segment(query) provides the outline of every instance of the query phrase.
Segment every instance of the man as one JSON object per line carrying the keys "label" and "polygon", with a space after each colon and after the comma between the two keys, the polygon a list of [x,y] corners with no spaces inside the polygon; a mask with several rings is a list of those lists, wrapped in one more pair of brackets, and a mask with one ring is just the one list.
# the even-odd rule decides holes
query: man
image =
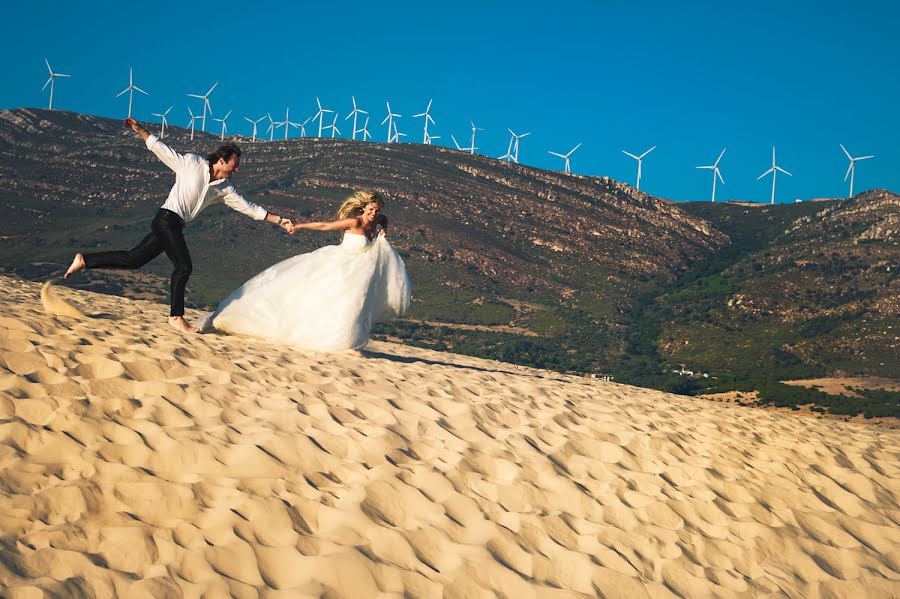
{"label": "man", "polygon": [[234,143],[225,144],[205,158],[196,154],[178,154],[145,129],[135,119],[129,118],[124,121],[145,141],[147,147],[167,166],[175,172],[176,180],[167,199],[151,223],[151,232],[132,250],[91,253],[77,253],[64,278],[84,268],[137,269],[164,252],[174,265],[170,286],[170,298],[171,304],[169,324],[183,333],[194,333],[198,330],[184,320],[184,297],[185,287],[192,270],[192,263],[183,234],[184,226],[196,218],[205,207],[220,202],[256,220],[267,220],[290,232],[292,221],[277,216],[242,197],[229,178],[238,171],[241,151]]}

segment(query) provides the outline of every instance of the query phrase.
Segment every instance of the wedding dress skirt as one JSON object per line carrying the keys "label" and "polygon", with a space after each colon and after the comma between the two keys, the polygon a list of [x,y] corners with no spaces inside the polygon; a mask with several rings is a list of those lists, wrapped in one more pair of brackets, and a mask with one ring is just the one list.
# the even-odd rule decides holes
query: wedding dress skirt
{"label": "wedding dress skirt", "polygon": [[214,312],[203,315],[195,324],[203,331],[214,329],[230,333],[263,338],[308,349],[323,351],[337,351],[363,348],[367,343],[373,324],[405,312],[410,303],[410,282],[402,259],[382,234],[372,242],[364,235],[345,233],[342,244],[322,247],[312,252],[291,257],[266,269],[251,279],[225,299]]}

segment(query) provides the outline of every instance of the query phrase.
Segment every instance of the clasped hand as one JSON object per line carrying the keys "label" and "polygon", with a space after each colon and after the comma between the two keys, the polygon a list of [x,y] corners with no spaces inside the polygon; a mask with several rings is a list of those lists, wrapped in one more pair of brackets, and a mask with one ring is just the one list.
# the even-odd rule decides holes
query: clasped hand
{"label": "clasped hand", "polygon": [[291,220],[287,218],[281,218],[279,222],[279,227],[280,227],[290,234],[293,234],[295,230],[295,226]]}

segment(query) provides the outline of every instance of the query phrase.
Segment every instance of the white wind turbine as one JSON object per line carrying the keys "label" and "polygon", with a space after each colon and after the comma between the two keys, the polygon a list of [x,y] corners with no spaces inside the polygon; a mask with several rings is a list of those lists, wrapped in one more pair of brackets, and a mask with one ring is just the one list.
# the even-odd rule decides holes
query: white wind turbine
{"label": "white wind turbine", "polygon": [[308,117],[304,122],[300,124],[301,134],[301,138],[305,138],[306,137],[305,126],[315,117]]}
{"label": "white wind turbine", "polygon": [[257,127],[259,123],[267,118],[267,116],[264,116],[256,120],[253,120],[247,117],[244,117],[245,120],[253,124],[252,142],[255,142],[257,135]]}
{"label": "white wind turbine", "polygon": [[462,151],[468,150],[468,148],[461,148],[459,144],[455,138],[455,136],[451,134],[451,139],[453,142],[457,150]]}
{"label": "white wind turbine", "polygon": [[336,126],[336,122],[338,118],[338,114],[336,113],[335,112],[332,124],[325,127],[331,129],[331,138],[334,139],[335,137],[335,133],[340,134],[339,130]]}
{"label": "white wind turbine", "polygon": [[224,142],[224,138],[227,127],[226,122],[230,115],[232,111],[230,109],[222,119],[214,118],[212,120],[218,121],[222,123],[222,127],[220,140]]}
{"label": "white wind turbine", "polygon": [[765,172],[757,178],[758,181],[770,173],[772,173],[773,179],[772,183],[772,187],[771,204],[775,204],[775,191],[777,172],[781,172],[789,176],[793,176],[790,173],[780,167],[776,166],[775,152],[775,148],[773,145],[772,160],[772,167]]}
{"label": "white wind turbine", "polygon": [[398,143],[400,137],[405,137],[408,135],[407,134],[399,132],[397,127],[396,122],[393,122],[393,142]]}
{"label": "white wind turbine", "polygon": [[512,162],[514,158],[512,153],[513,147],[515,140],[515,135],[512,131],[508,129],[510,131],[511,135],[509,143],[507,152],[503,155],[497,158],[503,160],[507,160],[507,162]]}
{"label": "white wind turbine", "polygon": [[364,125],[361,131],[363,135],[362,139],[363,141],[367,141],[373,137],[371,135],[367,128],[369,120],[369,115],[367,115],[365,120]]}
{"label": "white wind turbine", "polygon": [[54,82],[56,77],[71,77],[71,75],[65,74],[54,73],[51,68],[47,59],[44,60],[46,64],[49,72],[49,77],[47,81],[40,91],[44,91],[49,84],[50,86],[50,94],[48,110],[52,110],[54,90]]}
{"label": "white wind turbine", "polygon": [[270,134],[270,141],[274,141],[274,129],[275,123],[273,119],[272,118],[270,113],[267,113],[266,117],[269,121],[270,122],[269,126],[266,131],[266,132]]}
{"label": "white wind turbine", "polygon": [[190,139],[193,140],[195,131],[195,121],[201,118],[200,114],[195,116],[189,106],[188,109],[191,118],[189,125],[191,129],[191,135]]}
{"label": "white wind turbine", "polygon": [[392,113],[389,102],[386,102],[387,110],[388,113],[384,120],[380,123],[384,125],[386,121],[388,124],[388,132],[387,143],[395,142],[397,141],[396,130],[396,126],[393,121],[394,117],[395,119],[403,116],[399,114]]}
{"label": "white wind turbine", "polygon": [[202,131],[206,132],[205,131],[205,125],[207,113],[207,108],[212,116],[211,104],[210,106],[209,97],[210,95],[217,86],[219,82],[217,82],[203,95],[191,94],[187,94],[188,96],[198,98],[203,100]]}
{"label": "white wind turbine", "polygon": [[428,105],[426,109],[423,113],[413,115],[413,119],[414,118],[424,117],[424,127],[423,144],[430,145],[432,139],[437,139],[428,135],[428,126],[429,120],[433,125],[435,122],[429,113],[433,100],[434,99],[430,99]]}
{"label": "white wind turbine", "polygon": [[288,139],[288,135],[290,126],[294,126],[296,128],[300,126],[298,123],[291,122],[289,119],[289,106],[286,110],[286,114],[285,121],[273,123],[276,129],[282,126],[286,127],[285,128],[285,135],[284,140]]}
{"label": "white wind turbine", "polygon": [[713,170],[712,200],[713,204],[715,202],[716,186],[716,182],[717,176],[724,186],[724,180],[721,175],[718,165],[727,148],[724,148],[721,152],[716,160],[713,165],[705,166],[698,166],[695,168],[702,169],[709,169]]}
{"label": "white wind turbine", "polygon": [[368,115],[368,112],[363,110],[359,109],[355,101],[355,96],[352,96],[353,110],[344,120],[349,120],[349,118],[353,117],[353,130],[352,139],[356,140],[355,135],[360,132],[357,128],[357,115],[362,114]]}
{"label": "white wind turbine", "polygon": [[642,162],[645,156],[646,156],[656,148],[656,146],[654,146],[639,156],[630,153],[623,150],[623,153],[633,158],[638,161],[638,165],[637,180],[636,189],[640,192],[640,183],[642,175]]}
{"label": "white wind turbine", "polygon": [[531,132],[519,135],[514,133],[512,130],[508,129],[515,139],[515,142],[513,148],[513,154],[512,158],[514,162],[518,164],[519,160],[518,157],[519,147],[519,143],[521,139],[531,134]]}
{"label": "white wind turbine", "polygon": [[477,128],[472,120],[470,118],[471,130],[472,128],[471,135],[471,143],[469,148],[470,154],[474,154],[476,149],[475,142],[476,131],[485,131],[481,128]]}
{"label": "white wind turbine", "polygon": [[570,173],[570,157],[582,144],[581,142],[566,154],[555,153],[551,151],[547,151],[551,154],[565,159],[565,173]]}
{"label": "white wind turbine", "polygon": [[161,117],[161,130],[160,139],[164,139],[167,122],[166,118],[168,114],[172,109],[174,107],[170,106],[164,113],[152,113],[153,116]]}
{"label": "white wind turbine", "polygon": [[323,108],[318,97],[316,97],[317,107],[318,105],[318,112],[311,118],[315,119],[318,118],[319,122],[318,137],[321,138],[323,130],[323,119],[325,113],[332,113],[332,110],[323,109]]}
{"label": "white wind turbine", "polygon": [[850,154],[842,144],[839,144],[842,149],[850,161],[850,164],[844,178],[845,182],[850,175],[850,189],[848,197],[852,198],[855,172],[855,163],[860,160],[874,158],[874,155],[865,156],[854,158]]}
{"label": "white wind turbine", "polygon": [[137,91],[145,95],[149,95],[148,93],[138,87],[134,86],[133,81],[133,70],[134,69],[130,68],[129,73],[129,86],[123,91],[116,95],[116,97],[120,97],[122,95],[127,92],[129,93],[129,103],[128,116],[130,119],[132,112],[132,104],[133,92]]}

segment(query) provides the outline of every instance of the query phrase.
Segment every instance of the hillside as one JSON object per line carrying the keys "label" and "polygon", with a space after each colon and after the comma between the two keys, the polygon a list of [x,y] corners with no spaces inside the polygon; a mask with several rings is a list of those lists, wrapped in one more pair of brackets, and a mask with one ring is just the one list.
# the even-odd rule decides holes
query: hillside
{"label": "hillside", "polygon": [[[546,352],[561,351],[553,365],[563,368],[602,369],[621,348],[621,328],[635,292],[658,280],[672,281],[696,262],[727,243],[727,237],[669,202],[648,196],[616,181],[545,171],[435,146],[368,143],[308,138],[243,145],[244,154],[236,182],[246,197],[300,219],[331,219],[340,200],[352,189],[367,188],[384,192],[393,224],[391,239],[404,256],[415,284],[411,319],[441,323],[522,328],[541,335]],[[151,216],[171,187],[171,173],[118,121],[64,112],[24,109],[0,112],[0,177],[11,182],[0,191],[0,205],[11,217],[0,246],[1,265],[30,278],[60,269],[76,249],[129,247],[145,234]],[[187,300],[198,306],[211,306],[254,273],[287,256],[335,241],[335,236],[308,234],[293,238],[218,206],[191,224],[188,239],[195,265]],[[161,298],[166,281],[92,272],[74,283],[82,288]],[[485,346],[484,338],[468,329],[416,326],[420,341],[442,346]],[[184,129],[172,128],[167,140],[177,151],[209,151],[219,140],[208,134],[190,143]],[[524,336],[504,332],[488,333],[495,351],[516,353]],[[160,258],[152,272],[166,274],[169,265]],[[564,356],[577,345],[580,358],[576,364]]]}
{"label": "hillside", "polygon": [[[649,196],[617,181],[546,171],[434,146],[307,138],[255,143],[237,137],[245,152],[236,182],[247,198],[300,220],[332,218],[339,201],[353,188],[373,188],[385,194],[393,225],[389,236],[406,260],[415,288],[409,317],[378,328],[375,338],[558,370],[613,374],[619,381],[686,393],[758,387],[785,379],[845,375],[894,376],[900,371],[897,330],[898,196],[888,191],[867,192],[852,198],[777,205],[677,203]],[[130,247],[146,233],[148,222],[171,186],[171,173],[118,121],[66,112],[22,109],[0,112],[0,207],[8,217],[0,236],[0,267],[32,280],[60,272],[76,250]],[[187,292],[190,306],[209,308],[254,273],[279,260],[338,240],[335,235],[306,233],[292,237],[218,206],[190,225],[188,239],[196,267]],[[94,272],[81,274],[71,283],[74,287],[165,302],[169,264],[161,257],[144,272]],[[191,143],[186,130],[172,127],[166,140],[179,151],[207,152],[219,143],[218,137],[201,134]],[[680,367],[709,377],[675,374]],[[792,389],[796,402],[810,397]]]}

